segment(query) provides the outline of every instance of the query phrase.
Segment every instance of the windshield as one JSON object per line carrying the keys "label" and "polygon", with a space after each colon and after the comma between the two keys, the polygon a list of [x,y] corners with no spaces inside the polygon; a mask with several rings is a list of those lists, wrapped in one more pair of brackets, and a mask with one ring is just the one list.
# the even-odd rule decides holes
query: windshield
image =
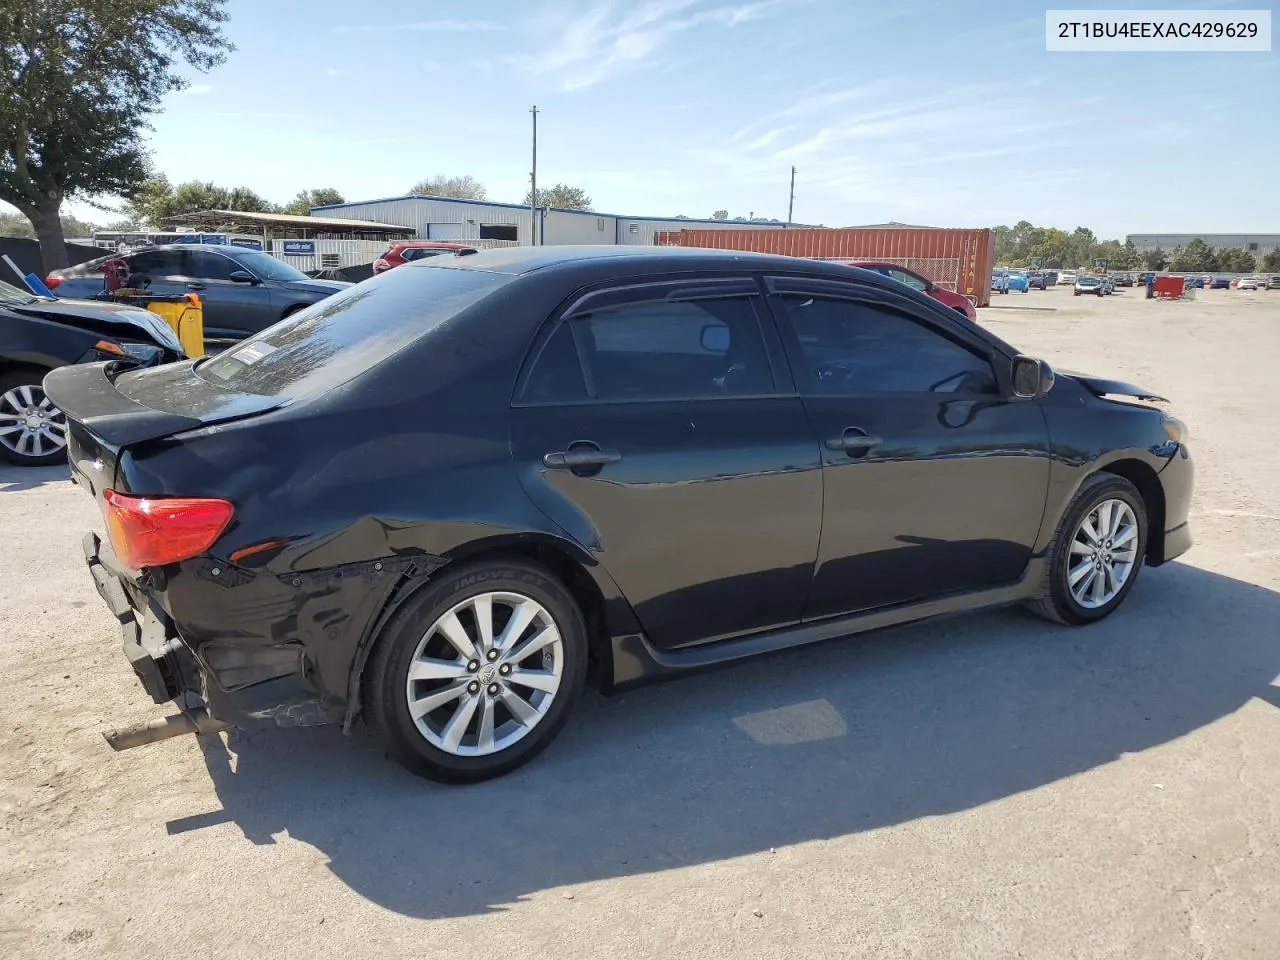
{"label": "windshield", "polygon": [[295,398],[314,397],[331,390],[379,364],[511,281],[512,277],[479,271],[424,267],[388,271],[318,302],[195,367],[205,379],[243,392]]}
{"label": "windshield", "polygon": [[0,302],[17,303],[29,303],[38,299],[29,291],[0,280]]}
{"label": "windshield", "polygon": [[288,264],[264,252],[250,251],[237,253],[234,259],[261,279],[276,281],[309,281],[310,277]]}

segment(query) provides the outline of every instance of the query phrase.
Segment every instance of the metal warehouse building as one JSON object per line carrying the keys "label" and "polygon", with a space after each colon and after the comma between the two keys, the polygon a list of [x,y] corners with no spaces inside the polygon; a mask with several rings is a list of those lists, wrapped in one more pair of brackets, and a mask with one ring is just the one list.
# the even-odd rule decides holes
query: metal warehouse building
{"label": "metal warehouse building", "polygon": [[1126,237],[1138,251],[1161,249],[1167,252],[1183,246],[1195,239],[1200,239],[1209,247],[1217,249],[1234,247],[1242,249],[1260,257],[1274,250],[1280,249],[1280,234],[1133,234]]}
{"label": "metal warehouse building", "polygon": [[753,229],[784,228],[784,224],[626,216],[585,211],[544,208],[537,209],[538,229],[535,238],[530,208],[523,205],[419,195],[397,197],[316,207],[310,213],[316,216],[369,220],[412,227],[417,239],[469,242],[482,241],[503,241],[529,245],[537,241],[550,245],[575,244],[621,244],[654,245],[656,234],[704,224],[723,229]]}

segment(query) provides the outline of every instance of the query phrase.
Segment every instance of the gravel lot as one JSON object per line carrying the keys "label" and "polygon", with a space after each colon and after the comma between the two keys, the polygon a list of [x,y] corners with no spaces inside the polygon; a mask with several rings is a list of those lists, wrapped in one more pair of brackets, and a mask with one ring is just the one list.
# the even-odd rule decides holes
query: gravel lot
{"label": "gravel lot", "polygon": [[1095,628],[1058,628],[1017,610],[972,616],[796,651],[610,700],[589,696],[562,739],[535,764],[497,783],[440,789],[401,772],[362,731],[345,740],[333,729],[263,731],[174,741],[115,755],[100,737],[102,729],[160,714],[133,679],[78,553],[81,532],[99,520],[90,499],[58,470],[0,470],[0,826],[0,955],[15,958],[98,957],[734,957],[1090,958],[1275,957],[1280,946],[1280,490],[1280,423],[1272,385],[1280,358],[1280,292],[1199,291],[1195,302],[1147,302],[1133,289],[1108,298],[1072,297],[1067,288],[999,296],[979,321],[1057,366],[1130,379],[1166,396],[1191,429],[1199,480],[1193,517],[1197,546],[1180,562],[1145,573],[1123,611]]}

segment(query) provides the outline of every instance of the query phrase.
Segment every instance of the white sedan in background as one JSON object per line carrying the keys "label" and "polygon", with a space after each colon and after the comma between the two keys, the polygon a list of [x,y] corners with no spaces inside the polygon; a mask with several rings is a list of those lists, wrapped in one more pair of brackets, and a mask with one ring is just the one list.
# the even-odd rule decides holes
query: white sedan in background
{"label": "white sedan in background", "polygon": [[1237,289],[1242,290],[1261,290],[1267,288],[1267,279],[1263,277],[1250,276],[1242,278],[1237,282]]}

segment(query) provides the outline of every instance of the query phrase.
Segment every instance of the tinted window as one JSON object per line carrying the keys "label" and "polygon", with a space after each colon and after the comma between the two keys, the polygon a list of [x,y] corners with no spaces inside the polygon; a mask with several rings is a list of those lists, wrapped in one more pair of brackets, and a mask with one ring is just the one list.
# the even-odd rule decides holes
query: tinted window
{"label": "tinted window", "polygon": [[772,392],[774,385],[752,298],[732,297],[728,298],[633,303],[601,310],[569,322],[581,326],[578,332],[589,371],[588,386],[600,400],[641,400],[753,395]]}
{"label": "tinted window", "polygon": [[513,277],[470,270],[424,268],[412,270],[392,270],[339,292],[293,315],[221,354],[199,363],[195,369],[205,378],[243,392],[298,398],[321,394],[365,372],[412,343],[437,332],[445,323],[509,282]]}
{"label": "tinted window", "polygon": [[794,294],[780,296],[795,331],[806,370],[799,373],[807,392],[830,394],[858,394],[888,392],[996,392],[996,383],[988,362],[931,329],[891,309],[867,303]]}
{"label": "tinted window", "polygon": [[449,249],[415,248],[406,248],[401,253],[402,260],[411,261],[437,256],[446,255],[454,255],[457,251]]}
{"label": "tinted window", "polygon": [[276,281],[307,281],[311,279],[297,269],[267,253],[259,251],[242,250],[237,250],[235,258],[240,267],[249,271],[261,279]]}
{"label": "tinted window", "polygon": [[150,250],[126,258],[132,273],[158,276],[185,275],[185,262],[186,252],[178,250]]}
{"label": "tinted window", "polygon": [[197,278],[215,280],[230,280],[230,273],[242,269],[239,264],[221,255],[205,251],[194,250],[187,253],[187,260],[186,275]]}
{"label": "tinted window", "polygon": [[521,398],[528,402],[568,402],[588,399],[585,381],[573,335],[570,322],[561,322],[539,351],[526,379]]}
{"label": "tinted window", "polygon": [[923,291],[926,287],[926,283],[918,277],[901,269],[893,269],[889,271],[890,277],[919,291]]}

